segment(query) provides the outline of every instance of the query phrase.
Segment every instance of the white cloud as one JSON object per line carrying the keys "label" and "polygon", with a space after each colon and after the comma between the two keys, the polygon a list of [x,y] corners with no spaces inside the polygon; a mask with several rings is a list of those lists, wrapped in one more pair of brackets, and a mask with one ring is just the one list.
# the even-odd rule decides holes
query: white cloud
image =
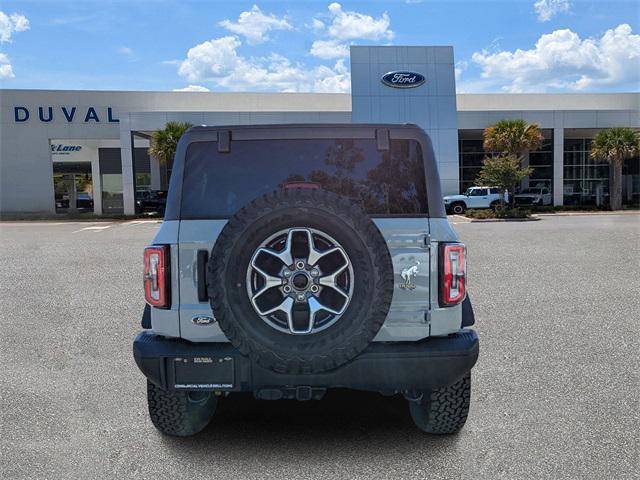
{"label": "white cloud", "polygon": [[118,49],[118,51],[119,53],[126,56],[132,56],[134,52],[133,51],[130,47],[124,46],[123,46]]}
{"label": "white cloud", "polygon": [[340,40],[364,39],[369,40],[389,40],[393,39],[394,35],[393,31],[389,29],[390,23],[390,16],[385,12],[377,19],[371,16],[357,12],[351,11],[344,11],[339,3],[330,3],[328,8],[331,16],[331,23],[327,30],[330,37]]}
{"label": "white cloud", "polygon": [[569,11],[571,6],[570,0],[537,0],[534,4],[534,9],[538,16],[538,20],[543,22],[548,21],[556,15],[560,13],[565,13]]}
{"label": "white cloud", "polygon": [[349,54],[349,42],[356,39],[371,40],[391,40],[394,36],[393,31],[389,29],[390,23],[389,15],[385,12],[378,18],[354,11],[344,11],[339,3],[334,2],[328,6],[330,21],[328,27],[320,20],[314,17],[312,29],[317,32],[326,31],[327,39],[314,41],[308,54],[319,58],[326,59],[346,58]]}
{"label": "white cloud", "polygon": [[236,51],[237,48],[241,45],[241,41],[236,36],[228,36],[206,41],[188,50],[186,59],[181,62],[177,73],[191,81],[208,80],[226,75],[236,67],[240,60]]}
{"label": "white cloud", "polygon": [[6,54],[0,52],[0,80],[9,79],[15,77],[9,58]]}
{"label": "white cloud", "polygon": [[199,85],[187,85],[189,86],[183,88],[173,89],[174,92],[208,92],[210,91],[207,87]]}
{"label": "white cloud", "polygon": [[29,20],[23,15],[15,13],[8,15],[1,11],[0,12],[0,43],[11,42],[11,38],[14,33],[29,30]]}
{"label": "white cloud", "polygon": [[468,68],[468,63],[466,60],[462,60],[455,63],[455,65],[454,72],[456,81],[459,80],[460,76],[461,76],[462,72]]}
{"label": "white cloud", "polygon": [[333,67],[321,66],[310,68],[302,64],[294,64],[287,58],[277,54],[259,58],[250,58],[240,55],[237,50],[241,45],[240,39],[234,35],[206,41],[188,50],[187,57],[180,64],[178,73],[192,82],[210,82],[220,88],[233,91],[250,91],[254,90],[294,92],[298,91],[343,92],[348,91],[350,86],[350,77],[343,61],[339,60]]}
{"label": "white cloud", "polygon": [[579,35],[569,29],[557,30],[541,36],[536,43],[534,48],[528,50],[502,51],[491,53],[487,51],[473,53],[472,61],[480,67],[487,86],[501,87],[504,91],[515,92],[561,90],[584,91],[619,86],[629,86],[636,89],[640,82],[640,35],[633,34],[629,24],[621,24],[615,28],[608,30],[599,38],[589,38],[581,39]]}
{"label": "white cloud", "polygon": [[343,58],[349,55],[349,49],[347,45],[340,43],[336,40],[315,40],[313,43],[309,53],[313,56],[325,59]]}
{"label": "white cloud", "polygon": [[232,32],[244,36],[248,44],[253,45],[262,43],[268,40],[267,33],[272,30],[291,30],[292,26],[288,22],[286,18],[279,18],[272,14],[264,14],[257,5],[253,5],[252,9],[241,13],[235,23],[227,19],[219,22],[219,25]]}

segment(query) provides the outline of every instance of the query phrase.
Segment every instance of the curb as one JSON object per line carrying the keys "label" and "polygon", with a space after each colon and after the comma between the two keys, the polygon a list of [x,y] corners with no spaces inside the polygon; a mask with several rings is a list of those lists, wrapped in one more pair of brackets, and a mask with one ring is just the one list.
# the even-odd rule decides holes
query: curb
{"label": "curb", "polygon": [[543,216],[581,216],[596,215],[594,216],[603,215],[640,215],[640,210],[633,210],[631,211],[609,211],[601,212],[597,211],[591,212],[565,212],[561,211],[552,213],[537,213],[534,215]]}
{"label": "curb", "polygon": [[538,217],[518,218],[497,218],[481,219],[477,219],[465,217],[470,223],[484,223],[507,222],[524,222],[537,221],[542,220]]}

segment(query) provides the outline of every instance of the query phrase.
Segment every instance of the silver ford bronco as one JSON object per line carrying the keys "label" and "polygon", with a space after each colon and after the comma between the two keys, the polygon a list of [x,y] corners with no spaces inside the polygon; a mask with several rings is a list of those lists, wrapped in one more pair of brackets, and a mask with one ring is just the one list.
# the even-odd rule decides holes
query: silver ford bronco
{"label": "silver ford bronco", "polygon": [[209,425],[219,401],[231,401],[234,392],[251,392],[259,399],[321,399],[328,388],[349,388],[405,396],[416,426],[427,433],[444,434],[457,432],[466,421],[470,400],[470,371],[479,356],[478,336],[469,328],[475,320],[466,288],[466,250],[446,219],[436,161],[429,137],[415,125],[327,125],[270,125],[191,128],[180,140],[174,162],[164,220],[152,244],[144,251],[144,286],[146,302],[141,328],[133,346],[135,361],[148,380],[148,406],[152,423],[165,435],[191,436]]}

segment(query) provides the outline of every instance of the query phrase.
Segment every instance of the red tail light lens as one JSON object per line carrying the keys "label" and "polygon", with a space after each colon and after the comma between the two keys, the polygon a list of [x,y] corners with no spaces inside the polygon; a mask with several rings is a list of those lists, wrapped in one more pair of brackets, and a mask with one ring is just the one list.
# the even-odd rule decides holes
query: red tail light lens
{"label": "red tail light lens", "polygon": [[466,295],[466,248],[464,244],[458,243],[444,243],[440,245],[440,304],[443,306],[450,306],[455,305],[463,301]]}
{"label": "red tail light lens", "polygon": [[171,300],[170,289],[170,268],[169,245],[146,247],[144,251],[144,286],[146,302],[153,307],[162,308],[169,308]]}

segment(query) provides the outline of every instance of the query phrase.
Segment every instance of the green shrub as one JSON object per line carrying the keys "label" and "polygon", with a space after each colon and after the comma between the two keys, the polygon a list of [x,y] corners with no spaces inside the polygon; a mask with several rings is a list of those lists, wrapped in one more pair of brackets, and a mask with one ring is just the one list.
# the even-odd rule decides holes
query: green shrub
{"label": "green shrub", "polygon": [[507,209],[501,212],[497,212],[501,218],[527,218],[531,216],[531,210],[522,208],[515,207],[517,208]]}
{"label": "green shrub", "polygon": [[492,209],[471,209],[466,211],[465,215],[469,218],[479,219],[483,219],[498,218],[496,212]]}
{"label": "green shrub", "polygon": [[475,209],[467,210],[465,214],[468,218],[477,219],[498,219],[503,218],[507,219],[526,218],[531,217],[531,210],[519,208],[507,209],[499,209]]}

